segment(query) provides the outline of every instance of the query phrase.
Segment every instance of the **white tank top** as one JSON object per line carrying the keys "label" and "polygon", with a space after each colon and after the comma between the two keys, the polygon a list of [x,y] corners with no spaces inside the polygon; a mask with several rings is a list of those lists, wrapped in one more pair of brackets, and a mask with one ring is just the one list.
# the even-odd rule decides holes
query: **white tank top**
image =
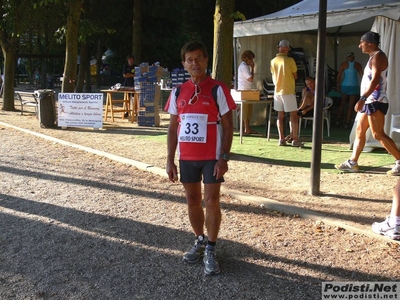
{"label": "white tank top", "polygon": [[[376,101],[384,103],[388,103],[387,94],[387,76],[388,68],[387,68],[381,72],[380,76],[380,80],[374,91],[372,93],[367,99],[366,103],[370,103]],[[371,59],[378,53],[383,51],[378,51],[372,55],[366,65],[361,83],[361,95],[367,90],[369,86],[372,79],[372,69],[370,66]]]}

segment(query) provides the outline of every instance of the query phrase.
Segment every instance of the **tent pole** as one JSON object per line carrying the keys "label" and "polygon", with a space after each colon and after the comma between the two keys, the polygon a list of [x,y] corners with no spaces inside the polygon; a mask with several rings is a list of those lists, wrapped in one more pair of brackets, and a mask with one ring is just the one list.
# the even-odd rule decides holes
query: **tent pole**
{"label": "tent pole", "polygon": [[334,38],[334,65],[336,72],[338,69],[338,49],[339,41],[338,37],[339,33],[341,30],[342,26],[340,26],[335,33]]}
{"label": "tent pole", "polygon": [[322,124],[323,120],[322,115],[323,111],[325,91],[324,92],[325,59],[326,37],[326,27],[327,5],[327,0],[319,0],[319,19],[317,49],[317,61],[316,84],[314,114],[312,142],[311,174],[310,179],[311,186],[310,189],[310,194],[315,196],[319,194],[320,190],[321,157],[322,141],[323,132],[322,131]]}
{"label": "tent pole", "polygon": [[235,89],[237,90],[238,84],[238,76],[237,72],[238,68],[237,63],[237,38],[238,37],[234,38],[234,46],[233,44],[234,50],[234,74],[235,78],[234,83],[235,81],[234,88]]}

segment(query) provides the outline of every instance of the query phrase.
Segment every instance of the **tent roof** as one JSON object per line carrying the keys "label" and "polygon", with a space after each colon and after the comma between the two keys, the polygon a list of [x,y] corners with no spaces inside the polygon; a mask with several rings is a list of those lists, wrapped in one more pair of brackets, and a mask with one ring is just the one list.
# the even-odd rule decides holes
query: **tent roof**
{"label": "tent roof", "polygon": [[[376,16],[384,16],[398,21],[400,17],[400,0],[327,0],[327,33],[334,33],[341,27],[346,25],[353,24],[352,26],[343,27],[340,32],[358,32],[367,31],[371,28],[373,21]],[[313,30],[318,30],[319,1],[313,0],[304,0],[299,3],[275,13],[244,21],[234,22],[234,37],[249,36]]]}

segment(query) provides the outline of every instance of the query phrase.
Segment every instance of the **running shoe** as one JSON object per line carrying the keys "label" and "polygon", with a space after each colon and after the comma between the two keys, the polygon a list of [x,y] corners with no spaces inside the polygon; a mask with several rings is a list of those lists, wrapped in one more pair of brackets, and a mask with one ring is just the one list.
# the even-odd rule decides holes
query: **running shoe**
{"label": "running shoe", "polygon": [[292,143],[293,139],[290,135],[289,135],[285,137],[286,142],[291,143]]}
{"label": "running shoe", "polygon": [[372,230],[376,233],[386,236],[394,240],[400,240],[400,225],[390,226],[389,221],[390,217],[389,216],[382,222],[376,222],[372,224]]}
{"label": "running shoe", "polygon": [[196,263],[200,260],[203,255],[204,251],[205,251],[206,241],[205,239],[201,240],[200,241],[200,237],[197,239],[196,240],[194,246],[186,253],[183,256],[183,260],[187,262],[188,263],[192,264]]}
{"label": "running shoe", "polygon": [[359,171],[359,167],[357,163],[351,163],[350,160],[347,160],[341,164],[337,164],[336,163],[335,168],[341,171],[353,172],[357,172]]}
{"label": "running shoe", "polygon": [[301,149],[304,145],[305,144],[297,140],[294,140],[291,142],[291,146],[296,147],[300,147]]}
{"label": "running shoe", "polygon": [[386,173],[389,175],[398,176],[400,176],[400,164],[398,164],[396,163],[394,167]]}
{"label": "running shoe", "polygon": [[204,253],[203,261],[204,263],[204,270],[205,274],[209,275],[212,274],[219,274],[221,271],[219,265],[219,264],[216,259],[216,252],[208,249],[206,249]]}
{"label": "running shoe", "polygon": [[286,146],[286,144],[287,144],[285,139],[281,139],[280,141],[279,139],[279,143],[278,146]]}

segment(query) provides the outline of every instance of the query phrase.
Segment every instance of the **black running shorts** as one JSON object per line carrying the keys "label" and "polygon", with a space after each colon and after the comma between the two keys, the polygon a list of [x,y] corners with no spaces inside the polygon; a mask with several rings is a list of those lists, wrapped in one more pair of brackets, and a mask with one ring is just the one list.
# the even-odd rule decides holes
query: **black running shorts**
{"label": "black running shorts", "polygon": [[189,161],[181,160],[179,161],[180,169],[180,181],[183,183],[194,183],[199,182],[203,179],[203,183],[207,184],[214,183],[219,183],[224,182],[224,178],[222,176],[218,181],[214,175],[213,176],[214,171],[214,167],[218,160],[193,161]]}

